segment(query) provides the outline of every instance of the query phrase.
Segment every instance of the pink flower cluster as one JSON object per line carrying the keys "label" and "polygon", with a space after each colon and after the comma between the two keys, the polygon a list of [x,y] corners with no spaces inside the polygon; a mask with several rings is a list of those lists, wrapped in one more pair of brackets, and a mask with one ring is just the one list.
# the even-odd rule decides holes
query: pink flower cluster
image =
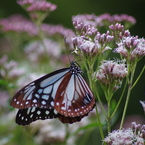
{"label": "pink flower cluster", "polygon": [[111,16],[111,15],[106,13],[106,14],[101,15],[98,17],[102,20],[101,21],[109,20],[108,21],[112,23],[117,23],[118,21],[118,23],[126,21],[127,22],[131,22],[129,23],[135,24],[136,23],[136,19],[132,16],[131,16],[124,14],[120,14],[122,15],[116,14]]}
{"label": "pink flower cluster", "polygon": [[123,37],[123,38],[120,43],[117,44],[118,46],[115,50],[116,53],[120,53],[127,61],[127,62],[131,63],[132,62],[137,61],[143,57],[144,55],[145,57],[145,40],[144,38],[140,38],[140,39],[136,36],[137,37],[131,36],[129,37]]}
{"label": "pink flower cluster", "polygon": [[92,26],[88,24],[83,24],[82,22],[76,21],[77,22],[73,22],[74,27],[76,31],[78,34],[78,36],[74,37],[73,38],[73,43],[76,48],[76,50],[74,52],[78,54],[81,53],[78,51],[81,51],[92,56],[96,54],[98,54],[102,53],[107,50],[111,48],[108,45],[108,43],[112,41],[114,37],[110,35],[110,32],[108,31],[105,33],[101,34],[97,29]]}
{"label": "pink flower cluster", "polygon": [[53,11],[58,7],[56,5],[46,1],[47,0],[40,0],[42,1],[34,0],[19,0],[16,2],[22,6],[27,7],[26,9],[28,12],[39,11]]}
{"label": "pink flower cluster", "polygon": [[124,22],[127,22],[131,24],[135,24],[136,22],[135,18],[131,16],[125,14],[117,15],[119,14],[113,15],[111,16],[110,14],[106,13],[107,14],[103,14],[99,16],[97,16],[94,14],[90,14],[90,15],[88,14],[73,16],[72,21],[74,22],[79,21],[83,23],[84,24],[88,24],[86,25],[90,24],[92,26],[97,27],[106,25],[107,22],[108,25],[112,24]]}
{"label": "pink flower cluster", "polygon": [[[0,24],[2,33],[3,32],[13,32],[22,33],[26,33],[31,36],[36,36],[38,34],[38,30],[35,24],[33,23],[28,19],[27,19],[24,17],[20,15],[13,15],[7,18],[1,19],[0,20]],[[73,36],[74,34],[72,30],[70,29],[68,29],[60,25],[56,25],[42,24],[41,27],[41,29],[45,34],[46,35],[50,36],[55,35],[59,35],[64,37]]]}
{"label": "pink flower cluster", "polygon": [[104,60],[100,66],[99,70],[96,75],[97,80],[104,86],[108,88],[112,89],[112,91],[114,91],[120,87],[123,79],[127,74],[128,72],[126,66],[125,68],[125,63],[123,62],[112,61],[108,61]]}
{"label": "pink flower cluster", "polygon": [[104,143],[106,143],[108,145],[144,145],[145,139],[145,125],[141,126],[140,124],[136,124],[135,122],[132,122],[132,127],[130,128],[124,129],[126,128],[124,128],[120,130],[115,130],[109,133],[109,135],[104,139]]}
{"label": "pink flower cluster", "polygon": [[35,21],[37,22],[41,22],[48,16],[49,12],[50,12],[54,11],[57,7],[56,5],[46,1],[47,0],[17,0],[17,3],[23,7],[28,13],[33,20],[35,23]]}
{"label": "pink flower cluster", "polygon": [[17,3],[20,5],[29,5],[35,2],[37,0],[17,0]]}
{"label": "pink flower cluster", "polygon": [[[122,39],[124,37],[130,37],[131,36],[129,30],[125,30],[124,25],[122,25],[118,23],[117,23],[113,25],[110,25],[109,27],[111,31],[111,34],[117,39]],[[117,42],[121,40],[116,40]]]}
{"label": "pink flower cluster", "polygon": [[36,35],[37,35],[37,29],[35,25],[29,20],[20,15],[12,15],[12,16],[0,20],[1,31],[6,32],[13,32],[22,33],[26,33],[33,36]]}
{"label": "pink flower cluster", "polygon": [[74,36],[74,32],[70,29],[68,29],[64,27],[61,25],[56,25],[46,24],[42,24],[41,29],[44,33],[50,36],[58,34],[64,37],[69,37],[72,36],[70,37]]}
{"label": "pink flower cluster", "polygon": [[16,79],[17,79],[22,75],[25,73],[24,69],[20,69],[20,67],[18,70],[18,63],[14,61],[12,61],[12,60],[8,62],[7,58],[8,59],[6,55],[4,55],[0,60],[0,75],[3,79],[8,81],[12,83],[12,81],[16,81]]}

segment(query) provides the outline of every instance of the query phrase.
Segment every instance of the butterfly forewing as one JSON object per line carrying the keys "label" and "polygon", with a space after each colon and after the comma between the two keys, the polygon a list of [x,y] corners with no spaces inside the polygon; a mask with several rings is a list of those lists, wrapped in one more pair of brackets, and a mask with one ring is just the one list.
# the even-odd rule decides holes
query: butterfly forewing
{"label": "butterfly forewing", "polygon": [[51,109],[54,108],[54,102],[55,94],[63,77],[69,70],[69,68],[65,68],[46,75],[27,85],[16,93],[16,94],[13,98],[11,104],[11,106],[17,108],[22,109],[30,107],[36,107],[47,108]]}
{"label": "butterfly forewing", "polygon": [[93,109],[95,105],[95,99],[90,89],[87,84],[83,78],[79,73],[77,74],[72,74],[69,72],[68,72],[63,79],[61,83],[59,88],[58,88],[54,102],[55,110],[56,108],[57,112],[65,116],[73,117],[80,116],[84,115],[91,111]]}

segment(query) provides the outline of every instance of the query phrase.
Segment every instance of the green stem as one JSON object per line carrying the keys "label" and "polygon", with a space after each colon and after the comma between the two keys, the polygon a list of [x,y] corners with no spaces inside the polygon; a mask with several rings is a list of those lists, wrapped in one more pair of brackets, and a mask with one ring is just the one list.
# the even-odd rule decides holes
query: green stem
{"label": "green stem", "polygon": [[121,129],[122,129],[125,117],[128,105],[131,92],[131,86],[129,86],[126,100],[124,109],[121,121],[120,128]]}
{"label": "green stem", "polygon": [[110,118],[113,118],[114,115],[118,109],[118,107],[119,107],[125,92],[127,84],[127,80],[126,80],[122,93],[120,98],[112,114]]}
{"label": "green stem", "polygon": [[63,145],[67,145],[67,141],[70,135],[69,132],[69,126],[70,125],[66,124],[66,129],[65,134],[66,132],[65,138],[63,144]]}
{"label": "green stem", "polygon": [[129,78],[129,74],[128,77],[129,83],[128,81],[129,85],[128,83],[128,89],[127,96],[125,104],[123,113],[120,126],[120,129],[122,129],[125,117],[128,105],[131,92],[132,88],[132,84],[135,71],[136,66],[136,62],[135,64],[131,66],[131,69],[129,69],[130,79]]}
{"label": "green stem", "polygon": [[100,120],[100,119],[97,107],[96,108],[96,113],[99,126],[99,128],[100,134],[102,139],[104,139],[104,136],[102,124]]}
{"label": "green stem", "polygon": [[108,114],[107,118],[108,130],[108,134],[111,130],[111,126],[110,117],[110,101],[108,101]]}
{"label": "green stem", "polygon": [[136,80],[132,86],[132,90],[134,87],[137,83],[140,78],[145,70],[145,64],[141,72]]}
{"label": "green stem", "polygon": [[105,88],[106,92],[105,90],[106,93],[105,94],[108,105],[108,109],[107,118],[108,130],[108,134],[111,130],[111,109],[110,111],[111,107],[110,109],[111,105],[110,106],[111,102],[111,101],[113,94],[110,88],[110,87],[106,90]]}
{"label": "green stem", "polygon": [[[105,110],[99,97],[98,90],[97,92],[95,81],[92,80],[93,69],[94,63],[96,61],[91,60],[93,61],[88,61],[84,63],[85,67],[87,71],[88,79],[89,79],[90,87],[92,90],[95,90],[94,94],[95,93],[96,96],[97,94],[97,97],[101,106],[102,109],[103,107],[103,110],[105,113],[106,114]],[[97,107],[96,108],[96,112],[97,120],[99,125],[98,125],[100,133],[102,139],[104,139],[104,136],[102,124],[100,119],[99,114]]]}
{"label": "green stem", "polygon": [[101,108],[105,116],[107,117],[107,113],[104,108],[101,100],[99,96],[98,92],[96,92],[96,95],[99,102]]}

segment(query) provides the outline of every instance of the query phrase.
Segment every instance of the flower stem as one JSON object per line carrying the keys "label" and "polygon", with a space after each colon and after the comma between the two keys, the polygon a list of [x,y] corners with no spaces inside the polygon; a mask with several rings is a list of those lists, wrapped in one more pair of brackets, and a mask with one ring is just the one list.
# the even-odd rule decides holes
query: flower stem
{"label": "flower stem", "polygon": [[96,113],[99,126],[99,128],[100,134],[102,139],[104,139],[104,135],[101,121],[100,120],[100,119],[97,107],[96,108]]}
{"label": "flower stem", "polygon": [[125,117],[127,109],[130,96],[131,92],[131,86],[129,86],[126,100],[124,109],[122,119],[121,120],[120,129],[122,129]]}
{"label": "flower stem", "polygon": [[110,118],[112,118],[116,112],[118,108],[119,107],[125,92],[127,84],[127,80],[126,80],[122,93],[120,98],[115,108],[115,109],[112,114]]}
{"label": "flower stem", "polygon": [[135,71],[136,65],[136,63],[133,63],[135,64],[131,66],[131,69],[129,69],[130,79],[129,78],[129,74],[128,77],[128,81],[129,79],[128,84],[128,89],[127,96],[125,104],[123,113],[120,126],[120,129],[122,129],[125,117],[128,105],[131,92],[132,88],[133,79]]}
{"label": "flower stem", "polygon": [[64,145],[68,144],[67,143],[67,141],[70,135],[69,131],[69,127],[67,123],[66,125],[66,129],[65,134],[66,132],[65,138],[63,144]]}
{"label": "flower stem", "polygon": [[110,119],[110,101],[108,101],[108,114],[107,118],[108,130],[108,134],[111,130],[111,126]]}
{"label": "flower stem", "polygon": [[141,72],[136,80],[132,86],[132,90],[133,88],[137,83],[140,78],[145,70],[145,64]]}

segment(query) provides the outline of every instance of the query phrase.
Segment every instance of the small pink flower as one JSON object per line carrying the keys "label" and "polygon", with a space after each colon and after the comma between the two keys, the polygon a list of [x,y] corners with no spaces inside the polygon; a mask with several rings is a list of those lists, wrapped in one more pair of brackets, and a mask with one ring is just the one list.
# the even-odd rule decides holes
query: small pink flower
{"label": "small pink flower", "polygon": [[79,54],[79,51],[84,52],[86,54],[90,55],[94,55],[99,51],[96,49],[100,49],[96,47],[99,47],[95,45],[95,43],[80,36],[81,37],[77,36],[79,37],[74,37],[73,39],[73,43],[75,47],[76,45],[76,50],[74,52],[78,54]]}
{"label": "small pink flower", "polygon": [[143,125],[142,127],[139,123],[138,125],[134,122],[132,123],[133,127],[131,128],[123,129],[119,130],[115,130],[109,133],[107,137],[103,140],[107,145],[144,145],[145,140],[144,139],[144,132],[145,126]]}
{"label": "small pink flower", "polygon": [[114,39],[114,37],[110,35],[109,31],[108,31],[105,33],[101,34],[98,32],[95,38],[95,39],[99,41],[100,44],[101,42],[102,46],[104,43],[104,45],[110,42]]}
{"label": "small pink flower", "polygon": [[114,91],[120,87],[122,83],[123,78],[127,75],[127,68],[125,67],[125,63],[123,62],[108,61],[104,60],[103,62],[102,60],[102,63],[99,68],[100,68],[98,72],[96,73],[96,77],[99,82],[104,86],[108,88],[109,88],[113,89],[111,90]]}
{"label": "small pink flower", "polygon": [[74,27],[76,30],[78,34],[76,37],[73,37],[73,43],[76,48],[75,53],[80,54],[82,51],[85,54],[92,56],[94,56],[96,54],[98,55],[104,52],[109,49],[111,49],[108,45],[114,38],[114,37],[110,35],[109,31],[106,31],[108,32],[102,34],[98,32],[98,30],[92,26],[88,24],[87,26],[87,24],[83,24],[83,23],[79,21],[74,21],[76,22],[73,22]]}
{"label": "small pink flower", "polygon": [[118,31],[123,32],[124,30],[124,26],[118,23],[114,24],[116,25],[110,25],[109,28],[114,31]]}
{"label": "small pink flower", "polygon": [[145,39],[141,38],[142,39],[138,39],[138,37],[135,37],[131,36],[129,37],[123,37],[123,38],[120,43],[116,44],[119,46],[115,49],[115,52],[120,53],[129,63],[130,61],[130,63],[140,59],[144,56],[145,56]]}

